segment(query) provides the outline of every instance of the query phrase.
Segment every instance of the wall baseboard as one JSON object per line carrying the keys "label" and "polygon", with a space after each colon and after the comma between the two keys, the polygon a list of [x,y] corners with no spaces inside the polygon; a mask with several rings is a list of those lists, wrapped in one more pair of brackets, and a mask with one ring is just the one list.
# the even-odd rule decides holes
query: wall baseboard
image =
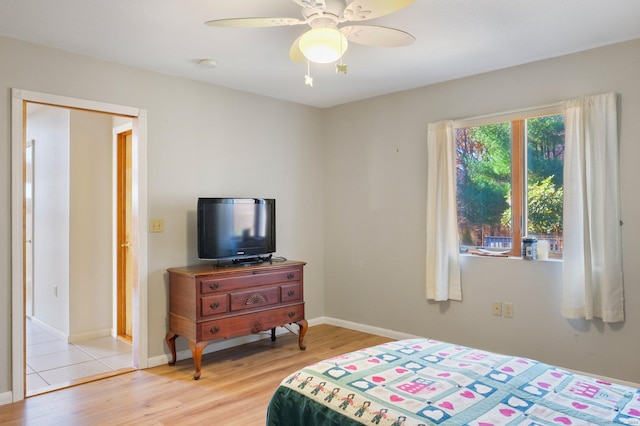
{"label": "wall baseboard", "polygon": [[365,333],[372,334],[393,339],[399,340],[415,338],[419,338],[420,336],[413,335],[392,330],[380,328],[358,323],[327,317],[321,317],[319,324],[327,324],[359,331]]}
{"label": "wall baseboard", "polygon": [[[214,352],[269,338],[271,338],[271,331],[222,340],[210,343],[203,351],[203,355]],[[162,355],[153,357],[148,359],[148,368],[153,367],[169,363],[170,354],[164,354]],[[186,349],[187,350],[177,351],[176,354],[177,361],[192,358],[192,354],[190,350]],[[276,330],[276,336],[277,336],[289,333],[287,329],[279,326]]]}
{"label": "wall baseboard", "polygon": [[[310,327],[323,324],[327,324],[390,338],[399,340],[418,337],[412,335],[352,322],[326,317],[318,317],[307,321]],[[258,334],[249,335],[211,343],[203,350],[203,355],[267,338],[270,338],[270,332],[266,332]],[[164,355],[156,356],[148,359],[148,367],[152,367],[162,365],[169,362],[169,353]],[[191,350],[186,350],[178,351],[176,354],[177,361],[192,358]],[[289,330],[283,327],[279,327],[275,330],[277,336],[289,333]]]}
{"label": "wall baseboard", "polygon": [[32,316],[30,319],[34,324],[44,329],[48,332],[58,337],[62,340],[68,343],[73,343],[91,339],[114,335],[112,333],[113,329],[109,328],[89,331],[85,332],[71,334],[67,334],[49,325],[36,317]]}
{"label": "wall baseboard", "polygon": [[70,334],[68,337],[68,343],[74,343],[97,338],[104,337],[112,336],[112,328],[105,328],[107,329],[95,330],[86,332]]}
{"label": "wall baseboard", "polygon": [[34,316],[31,316],[30,319],[31,322],[39,327],[40,327],[64,341],[67,342],[69,337],[69,335],[53,327],[47,323],[41,320]]}

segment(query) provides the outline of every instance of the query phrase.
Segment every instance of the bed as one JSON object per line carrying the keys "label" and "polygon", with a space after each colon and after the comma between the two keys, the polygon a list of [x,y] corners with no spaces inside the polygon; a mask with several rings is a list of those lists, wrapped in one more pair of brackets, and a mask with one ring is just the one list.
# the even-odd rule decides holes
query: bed
{"label": "bed", "polygon": [[571,372],[526,358],[507,356],[428,339],[410,339],[387,343],[338,356],[313,364],[291,374],[283,380],[271,398],[267,414],[267,426],[302,425],[306,426],[349,425],[477,425],[481,426],[500,425],[602,425],[619,424],[640,426],[640,390]]}

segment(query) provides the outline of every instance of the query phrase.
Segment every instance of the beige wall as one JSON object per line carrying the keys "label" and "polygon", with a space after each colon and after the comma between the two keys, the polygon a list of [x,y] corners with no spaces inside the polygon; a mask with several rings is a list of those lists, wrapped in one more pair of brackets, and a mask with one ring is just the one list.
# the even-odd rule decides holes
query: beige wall
{"label": "beige wall", "polygon": [[70,252],[69,267],[70,271],[69,290],[69,333],[71,341],[81,340],[85,336],[109,335],[113,324],[112,306],[113,284],[112,266],[113,262],[112,250],[113,224],[113,187],[112,183],[113,153],[112,116],[105,114],[71,110],[70,186],[69,238]]}
{"label": "beige wall", "polygon": [[[164,342],[167,320],[167,287],[166,268],[195,263],[195,209],[197,196],[223,196],[272,197],[277,199],[278,255],[309,262],[305,274],[306,312],[310,319],[324,314],[323,213],[323,131],[321,110],[100,61],[77,55],[0,37],[0,130],[0,320],[0,396],[11,389],[11,193],[10,87],[147,109],[147,193],[149,218],[164,218],[164,233],[148,234],[148,337],[149,358],[168,353]],[[47,64],[45,73],[42,64]]]}
{"label": "beige wall", "polygon": [[33,141],[34,170],[33,237],[33,317],[58,331],[60,335],[69,335],[69,232],[70,178],[70,110],[59,108],[29,105],[26,138]]}
{"label": "beige wall", "polygon": [[[640,40],[324,110],[302,106],[105,62],[0,37],[0,130],[0,323],[0,394],[11,389],[11,335],[10,331],[11,261],[10,91],[12,87],[141,108],[148,110],[147,178],[148,216],[164,219],[165,232],[148,235],[148,341],[150,357],[166,354],[167,288],[166,267],[195,263],[195,201],[198,196],[264,196],[278,199],[278,255],[309,262],[305,273],[307,318],[327,316],[388,329],[535,357],[565,366],[640,382],[638,330],[640,326],[639,262],[635,262],[640,204],[634,187],[640,178],[635,159],[639,157],[640,86],[634,72],[640,68]],[[534,106],[571,97],[614,90],[621,94],[621,180],[627,310],[627,322],[612,326],[595,322],[567,321],[559,316],[559,263],[527,264],[517,260],[466,258],[463,263],[464,302],[436,305],[424,301],[424,248],[426,156],[425,142],[427,122]],[[514,302],[514,319],[492,317],[490,307],[492,299]]]}
{"label": "beige wall", "polygon": [[[640,269],[638,241],[640,236],[640,202],[638,196],[640,145],[637,140],[640,133],[640,40],[612,46],[332,108],[326,112],[326,161],[325,208],[326,316],[507,353],[537,358],[550,363],[640,383],[640,310]],[[561,263],[466,257],[462,260],[463,302],[429,303],[424,298],[427,123],[445,119],[455,119],[542,105],[580,96],[612,91],[620,94],[620,160],[626,312],[625,323],[609,325],[598,321],[567,321],[559,313]],[[491,301],[513,302],[513,318],[495,317],[491,311]]]}

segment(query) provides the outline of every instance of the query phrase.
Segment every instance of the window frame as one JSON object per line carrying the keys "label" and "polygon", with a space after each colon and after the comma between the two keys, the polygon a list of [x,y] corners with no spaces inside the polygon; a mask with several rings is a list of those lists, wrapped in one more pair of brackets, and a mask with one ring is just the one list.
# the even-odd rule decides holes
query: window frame
{"label": "window frame", "polygon": [[522,257],[522,240],[525,236],[522,231],[523,225],[528,222],[525,198],[527,193],[527,175],[526,120],[547,116],[564,115],[562,102],[505,112],[453,120],[453,130],[454,134],[458,129],[476,127],[509,122],[511,127],[511,198],[512,224],[512,240],[511,249],[507,254],[513,257]]}

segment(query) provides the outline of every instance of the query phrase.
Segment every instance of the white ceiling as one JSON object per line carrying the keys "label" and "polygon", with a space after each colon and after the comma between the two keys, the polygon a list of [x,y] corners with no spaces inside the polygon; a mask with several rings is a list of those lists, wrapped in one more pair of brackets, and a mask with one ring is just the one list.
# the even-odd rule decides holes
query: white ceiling
{"label": "white ceiling", "polygon": [[[317,107],[331,106],[566,54],[640,37],[640,0],[419,0],[398,12],[363,23],[399,28],[414,35],[417,41],[408,47],[394,48],[377,48],[351,44],[344,58],[349,74],[336,74],[333,65],[311,65],[314,87],[304,85],[307,63],[293,63],[288,56],[290,45],[308,26],[294,26],[263,28],[220,28],[203,25],[208,20],[241,17],[300,17],[300,7],[290,0],[0,0],[0,35],[54,47],[106,60]],[[196,65],[203,58],[215,59],[217,67],[211,69]]]}

